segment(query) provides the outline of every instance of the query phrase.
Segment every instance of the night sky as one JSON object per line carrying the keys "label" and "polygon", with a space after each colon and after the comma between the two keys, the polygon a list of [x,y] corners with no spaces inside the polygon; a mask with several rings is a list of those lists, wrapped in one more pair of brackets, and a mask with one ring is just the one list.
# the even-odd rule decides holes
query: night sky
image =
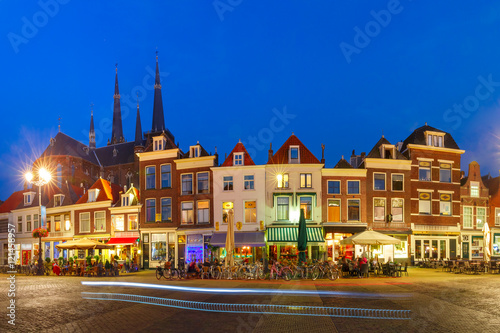
{"label": "night sky", "polygon": [[58,118],[61,117],[61,131],[87,145],[91,102],[93,106],[98,146],[104,146],[111,135],[115,66],[117,62],[122,106],[124,135],[127,141],[134,140],[136,100],[139,95],[143,131],[151,130],[155,52],[158,48],[166,126],[172,131],[184,152],[197,141],[212,154],[216,145],[222,160],[241,138],[257,163],[266,163],[270,140],[275,152],[293,132],[320,159],[321,143],[325,144],[326,167],[333,167],[343,154],[347,159],[353,150],[368,152],[383,134],[392,144],[404,139],[416,128],[427,124],[451,133],[460,147],[466,151],[462,159],[462,170],[474,159],[480,163],[483,172],[497,176],[500,165],[500,138],[498,101],[500,97],[500,4],[463,1],[295,1],[222,0],[218,1],[95,1],[43,0],[39,2],[1,1],[1,113],[3,117],[0,150],[0,199],[5,200],[12,191],[22,189],[21,170],[41,153],[58,130]]}

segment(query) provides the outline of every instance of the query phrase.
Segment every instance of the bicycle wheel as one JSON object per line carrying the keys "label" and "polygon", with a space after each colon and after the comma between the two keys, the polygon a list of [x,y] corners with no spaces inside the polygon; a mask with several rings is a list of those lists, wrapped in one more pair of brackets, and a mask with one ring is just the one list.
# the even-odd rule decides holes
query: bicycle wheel
{"label": "bicycle wheel", "polygon": [[319,267],[315,267],[312,272],[312,279],[313,281],[317,279],[318,278],[320,274],[320,270]]}
{"label": "bicycle wheel", "polygon": [[291,269],[287,267],[286,267],[282,269],[281,275],[285,281],[290,281],[293,275],[293,273]]}
{"label": "bicycle wheel", "polygon": [[328,273],[328,276],[330,280],[335,280],[339,278],[339,274],[337,270],[331,269],[330,270]]}
{"label": "bicycle wheel", "polygon": [[31,272],[31,268],[29,265],[25,270],[25,275],[28,276],[29,276]]}
{"label": "bicycle wheel", "polygon": [[180,277],[179,271],[178,270],[174,268],[174,269],[169,270],[172,272],[170,272],[171,276],[170,279],[179,279]]}
{"label": "bicycle wheel", "polygon": [[258,268],[257,271],[257,276],[259,280],[264,280],[266,277],[266,275],[263,268]]}
{"label": "bicycle wheel", "polygon": [[156,271],[156,277],[159,281],[163,275],[163,271],[162,273],[161,269],[157,268]]}

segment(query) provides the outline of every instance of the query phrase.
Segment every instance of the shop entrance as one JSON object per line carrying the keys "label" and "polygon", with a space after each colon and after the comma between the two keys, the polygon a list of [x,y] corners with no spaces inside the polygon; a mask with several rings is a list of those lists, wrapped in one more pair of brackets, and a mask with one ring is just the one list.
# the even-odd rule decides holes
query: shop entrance
{"label": "shop entrance", "polygon": [[463,244],[462,242],[462,259],[469,259],[469,244],[468,242],[464,242]]}

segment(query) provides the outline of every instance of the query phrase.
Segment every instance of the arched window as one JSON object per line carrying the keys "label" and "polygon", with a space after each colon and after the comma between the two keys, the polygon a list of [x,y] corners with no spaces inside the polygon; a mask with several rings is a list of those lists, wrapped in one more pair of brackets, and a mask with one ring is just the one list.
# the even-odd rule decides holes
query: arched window
{"label": "arched window", "polygon": [[56,174],[56,185],[59,187],[61,187],[62,181],[62,168],[61,164],[59,164],[57,165]]}

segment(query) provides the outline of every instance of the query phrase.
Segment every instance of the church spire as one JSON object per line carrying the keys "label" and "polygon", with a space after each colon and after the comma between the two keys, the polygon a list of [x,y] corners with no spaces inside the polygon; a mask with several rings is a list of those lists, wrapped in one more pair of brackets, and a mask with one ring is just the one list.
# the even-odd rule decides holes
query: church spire
{"label": "church spire", "polygon": [[120,97],[118,84],[117,65],[116,63],[115,85],[114,100],[113,117],[112,134],[110,144],[114,144],[126,141],[123,139],[122,121],[121,114]]}
{"label": "church spire", "polygon": [[137,95],[137,111],[136,122],[135,141],[135,146],[143,146],[143,142],[142,129],[140,117],[139,105],[138,92]]}
{"label": "church spire", "polygon": [[89,148],[92,150],[96,148],[95,135],[94,125],[93,114],[93,104],[91,104],[91,118],[90,122],[89,139]]}
{"label": "church spire", "polygon": [[162,97],[160,79],[158,60],[158,50],[156,53],[156,72],[154,90],[154,102],[153,115],[152,128],[152,132],[160,132],[165,130],[164,114],[163,109]]}

